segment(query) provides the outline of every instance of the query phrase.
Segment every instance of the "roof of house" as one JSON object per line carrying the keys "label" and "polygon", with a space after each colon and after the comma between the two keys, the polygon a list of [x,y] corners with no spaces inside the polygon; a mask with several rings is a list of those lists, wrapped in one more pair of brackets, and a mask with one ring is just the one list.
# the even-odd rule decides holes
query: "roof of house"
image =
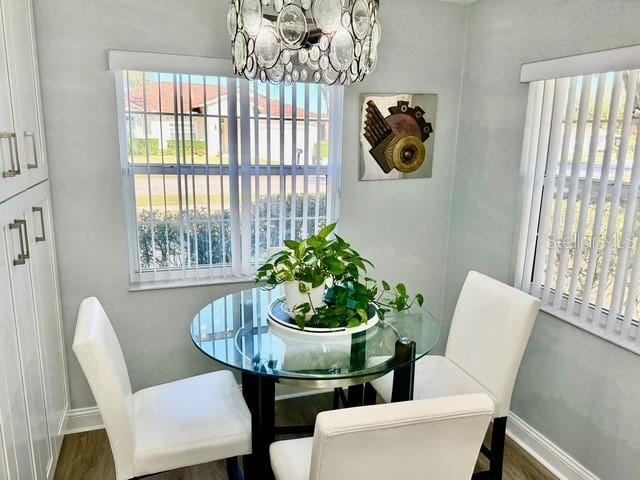
{"label": "roof of house", "polygon": [[[125,101],[129,101],[134,106],[141,110],[145,108],[144,96],[146,92],[146,112],[175,113],[176,107],[175,92],[179,93],[180,86],[176,91],[173,82],[161,82],[159,83],[148,83],[145,87],[141,86],[134,88],[125,95]],[[205,102],[208,106],[218,101],[218,96],[224,98],[227,94],[227,86],[193,84],[182,84],[182,97],[177,99],[177,113],[193,111],[202,112]],[[270,117],[280,117],[280,103],[277,98],[270,98]],[[258,107],[260,114],[267,114],[267,99],[266,95],[258,94]],[[284,118],[291,118],[293,111],[292,104],[284,103]],[[296,116],[300,119],[304,118],[304,108],[296,108]],[[317,118],[316,112],[311,111],[308,119],[313,120]],[[253,106],[254,90],[250,90],[250,101]]]}

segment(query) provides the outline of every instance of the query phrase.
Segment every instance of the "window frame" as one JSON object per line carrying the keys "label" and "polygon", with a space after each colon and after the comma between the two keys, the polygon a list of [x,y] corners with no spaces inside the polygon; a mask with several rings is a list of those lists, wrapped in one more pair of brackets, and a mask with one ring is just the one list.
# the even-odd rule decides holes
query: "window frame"
{"label": "window frame", "polygon": [[[540,145],[548,147],[548,139],[540,138],[540,134],[550,131],[551,115],[543,109],[554,102],[547,95],[553,96],[554,89],[548,85],[564,78],[640,69],[640,45],[637,45],[524,64],[521,70],[521,83],[529,85],[520,170],[519,226],[516,231],[514,249],[514,286],[528,293],[533,287],[532,277],[537,249],[539,224],[542,214],[542,196],[547,167],[548,151],[539,152]],[[636,340],[625,338],[613,328],[600,328],[607,321],[621,321],[625,316],[617,313],[614,319],[609,318],[609,310],[603,307],[599,316],[596,320],[594,305],[589,304],[587,317],[592,318],[591,322],[581,321],[579,317],[567,311],[569,292],[560,293],[550,286],[549,301],[541,304],[541,311],[636,354],[640,354],[640,322],[633,318],[630,325],[636,328]],[[574,297],[575,304],[582,306],[583,298]],[[559,303],[560,308],[553,306]]]}
{"label": "window frame", "polygon": [[[222,273],[232,266],[214,266],[190,267],[181,269],[157,268],[152,272],[141,272],[138,267],[139,262],[138,224],[135,197],[135,175],[138,170],[144,174],[167,171],[172,166],[152,165],[130,165],[129,160],[129,143],[127,135],[127,114],[125,110],[124,71],[161,72],[188,75],[202,75],[241,79],[233,74],[230,60],[226,59],[116,50],[110,50],[108,54],[109,66],[115,77],[115,94],[119,150],[129,269],[129,291],[138,291],[208,285],[244,283],[254,283],[253,271],[233,272],[223,276]],[[313,176],[317,171],[327,179],[326,221],[336,221],[339,215],[342,138],[342,125],[344,102],[344,87],[333,87],[329,98],[329,164],[307,172]],[[277,166],[278,175],[289,171],[302,178],[307,167],[303,165],[288,165]],[[180,171],[206,171],[206,166],[182,165]],[[268,167],[256,165],[257,172],[267,171]],[[239,182],[243,181],[243,175],[239,172]],[[228,165],[221,168],[229,170],[232,166]],[[240,105],[236,107],[240,114]]]}

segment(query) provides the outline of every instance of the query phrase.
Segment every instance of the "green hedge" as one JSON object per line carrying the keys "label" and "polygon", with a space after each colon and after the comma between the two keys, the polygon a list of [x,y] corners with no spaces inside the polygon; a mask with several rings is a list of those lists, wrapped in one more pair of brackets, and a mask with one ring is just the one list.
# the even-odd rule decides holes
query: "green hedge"
{"label": "green hedge", "polygon": [[135,138],[131,140],[131,148],[133,155],[147,155],[147,144],[148,146],[148,153],[151,155],[159,155],[160,151],[159,140],[157,139],[150,139],[146,141],[142,138]]}
{"label": "green hedge", "polygon": [[[229,210],[210,215],[205,208],[193,212],[189,211],[188,218],[175,212],[167,212],[142,210],[138,215],[138,236],[140,260],[142,269],[179,267],[186,261],[188,265],[218,265],[230,262],[231,256],[231,215]],[[267,247],[267,231],[272,235],[268,245],[277,245],[279,241],[279,196],[272,196],[271,227],[267,226],[267,197],[261,197],[259,204],[260,220],[257,226],[259,231],[260,251],[264,252]],[[302,194],[297,194],[296,199],[296,221],[293,227],[294,233],[293,238],[300,239],[303,235],[304,202]],[[311,233],[315,226],[311,218],[315,209],[315,202],[319,202],[318,209],[322,216],[326,211],[326,195],[322,194],[316,199],[313,195],[308,198],[308,208],[309,218],[307,228]],[[285,220],[283,231],[286,238],[290,238],[292,227],[290,220]],[[289,212],[291,204],[291,194],[285,198],[285,211]],[[255,221],[251,221],[251,239],[255,236],[256,228]],[[254,219],[256,205],[254,203],[251,214]],[[252,242],[251,251],[255,255],[255,242]],[[322,220],[317,228],[325,227]]]}
{"label": "green hedge", "polygon": [[328,158],[329,154],[329,142],[327,141],[321,141],[320,144],[316,143],[311,151],[312,151],[314,155],[316,154],[318,147],[319,146],[321,158]]}
{"label": "green hedge", "polygon": [[[187,142],[183,145],[181,140],[179,146],[181,154],[184,151],[186,155],[190,155],[193,147],[194,154],[200,156],[204,156],[206,153],[206,144],[204,140],[194,140],[191,142]],[[171,155],[176,155],[176,148],[177,144],[176,140],[167,140],[167,147],[164,153]]]}

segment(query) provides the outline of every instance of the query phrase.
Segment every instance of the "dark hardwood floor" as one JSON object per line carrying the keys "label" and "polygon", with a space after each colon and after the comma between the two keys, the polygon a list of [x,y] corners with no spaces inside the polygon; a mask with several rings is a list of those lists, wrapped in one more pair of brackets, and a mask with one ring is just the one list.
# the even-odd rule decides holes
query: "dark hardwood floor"
{"label": "dark hardwood floor", "polygon": [[[106,433],[103,429],[89,432],[67,435],[64,440],[54,480],[115,480],[114,465]],[[276,414],[279,425],[291,425],[311,423],[318,412],[331,409],[332,398],[330,394],[318,395],[289,399],[276,402]],[[530,456],[508,438],[505,453],[504,480],[557,480],[554,476],[547,471]],[[172,471],[148,477],[154,480],[226,480],[225,462],[221,461]],[[486,465],[482,456],[477,467],[485,470]]]}

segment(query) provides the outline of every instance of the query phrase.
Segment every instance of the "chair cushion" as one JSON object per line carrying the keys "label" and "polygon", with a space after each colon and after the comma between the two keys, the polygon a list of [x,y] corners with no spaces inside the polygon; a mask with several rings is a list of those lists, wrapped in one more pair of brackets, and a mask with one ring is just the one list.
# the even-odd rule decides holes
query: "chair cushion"
{"label": "chair cushion", "polygon": [[312,455],[313,437],[309,437],[292,440],[286,440],[273,443],[270,447],[270,455],[272,468],[277,480],[309,480],[311,459]]}
{"label": "chair cushion", "polygon": [[248,454],[251,450],[251,421],[250,414],[234,377],[230,371],[219,371],[144,389],[133,395],[135,436],[134,471],[137,476]]}
{"label": "chair cushion", "polygon": [[[414,399],[416,400],[475,393],[485,393],[495,402],[495,417],[504,416],[497,398],[472,377],[450,360],[443,356],[427,355],[416,362],[415,371]],[[393,378],[393,372],[371,383],[386,402],[391,402]]]}

